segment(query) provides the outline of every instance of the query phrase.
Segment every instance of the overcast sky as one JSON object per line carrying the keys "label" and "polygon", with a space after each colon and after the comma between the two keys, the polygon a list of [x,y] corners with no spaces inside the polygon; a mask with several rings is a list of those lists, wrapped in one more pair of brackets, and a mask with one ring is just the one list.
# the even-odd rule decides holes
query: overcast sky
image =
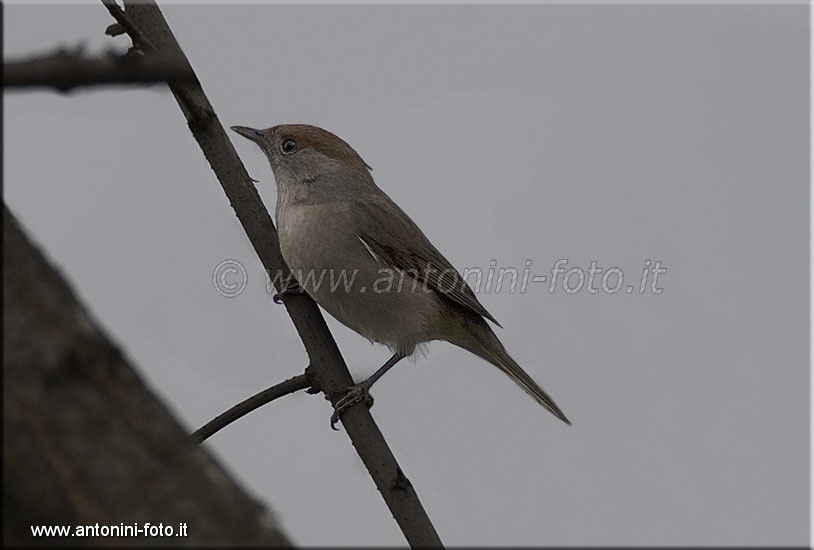
{"label": "overcast sky", "polygon": [[[314,123],[342,136],[371,164],[376,182],[406,210],[457,267],[526,267],[549,278],[520,292],[481,293],[480,299],[503,325],[498,334],[519,363],[553,396],[574,425],[560,423],[491,365],[446,343],[431,344],[428,355],[399,365],[376,385],[373,414],[447,545],[808,545],[809,432],[808,307],[808,8],[767,6],[163,6],[163,11],[224,125],[266,127],[281,123]],[[160,87],[73,92],[5,92],[4,199],[151,385],[191,431],[254,392],[303,371],[307,358],[285,311],[265,291],[263,270],[170,93]],[[249,491],[272,508],[294,541],[302,545],[403,544],[403,538],[344,433],[329,430],[330,405],[303,392],[267,406],[213,437],[206,446]],[[111,18],[100,4],[75,7],[5,5],[4,30],[6,58],[84,42],[92,53],[129,42],[102,35]],[[626,277],[618,293],[596,292],[550,289],[550,271],[558,259],[568,259],[564,268],[617,267]],[[357,380],[372,373],[389,355],[335,321],[328,321]],[[232,136],[270,211],[277,194],[266,160],[252,142]],[[227,299],[213,286],[213,270],[224,259],[242,263],[248,276],[244,292]],[[643,268],[661,261],[660,294],[639,291]]]}

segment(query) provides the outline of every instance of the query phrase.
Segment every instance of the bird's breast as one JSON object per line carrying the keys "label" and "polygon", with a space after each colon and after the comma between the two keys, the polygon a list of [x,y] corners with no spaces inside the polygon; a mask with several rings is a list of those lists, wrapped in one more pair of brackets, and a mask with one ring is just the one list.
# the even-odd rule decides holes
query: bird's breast
{"label": "bird's breast", "polygon": [[341,203],[283,205],[277,212],[281,250],[294,276],[312,298],[338,320],[369,339],[392,347],[410,351],[418,343],[439,338],[440,300],[432,290],[425,289],[422,283],[395,269],[374,256],[359,238],[350,205]]}

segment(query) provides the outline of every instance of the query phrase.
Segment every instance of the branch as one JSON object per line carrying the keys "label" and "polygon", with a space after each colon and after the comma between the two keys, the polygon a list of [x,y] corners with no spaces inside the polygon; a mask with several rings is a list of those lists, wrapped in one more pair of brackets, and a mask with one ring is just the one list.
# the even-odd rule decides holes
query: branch
{"label": "branch", "polygon": [[[290,545],[268,512],[245,493],[191,437],[143,383],[118,347],[106,336],[76,298],[72,290],[25,235],[17,220],[3,205],[3,547],[182,546],[192,547],[271,546]],[[144,526],[146,522],[173,527],[173,536],[152,537],[145,533],[94,533],[93,526]],[[77,531],[45,537],[33,537],[32,525],[92,526],[82,537]]]}
{"label": "branch", "polygon": [[[252,182],[200,84],[173,85],[171,88],[193,134],[216,175],[249,239],[268,273],[289,272],[280,251],[276,229]],[[357,451],[410,545],[414,547],[441,547],[442,543],[411,484],[406,478],[364,403],[358,403],[342,414],[342,422]],[[343,391],[353,384],[352,378],[315,302],[305,294],[287,298],[285,305],[304,344],[313,372],[314,384],[334,402],[340,398]],[[156,52],[187,60],[157,5],[151,0],[126,0],[123,14],[111,0],[102,0],[116,20],[135,41],[149,42]]]}
{"label": "branch", "polygon": [[291,378],[260,392],[225,411],[197,430],[192,435],[197,441],[202,442],[220,430],[258,408],[278,398],[312,386],[309,375],[305,373]]}
{"label": "branch", "polygon": [[[130,37],[133,42],[134,47],[146,53],[156,53],[156,47],[146,36],[138,26],[132,22],[124,10],[121,9],[115,0],[100,0],[118,24],[109,25],[105,30],[105,34],[112,36],[117,36],[126,32]],[[181,51],[182,58],[186,61],[185,57]]]}
{"label": "branch", "polygon": [[194,82],[195,76],[188,64],[172,59],[153,57],[130,53],[121,55],[113,53],[94,58],[84,56],[80,47],[73,51],[60,49],[50,54],[27,59],[4,62],[3,73],[3,86],[19,88],[36,87],[54,88],[63,92],[82,86],[169,82],[174,83]]}

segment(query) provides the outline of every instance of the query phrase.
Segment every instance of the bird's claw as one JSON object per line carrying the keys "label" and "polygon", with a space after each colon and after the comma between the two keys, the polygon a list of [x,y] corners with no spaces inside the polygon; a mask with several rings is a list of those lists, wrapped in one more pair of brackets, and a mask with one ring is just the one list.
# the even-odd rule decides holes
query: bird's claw
{"label": "bird's claw", "polygon": [[288,295],[298,295],[305,294],[305,290],[303,288],[298,282],[293,280],[288,280],[284,289],[279,292],[275,293],[272,297],[273,302],[277,304],[283,304],[283,298]]}
{"label": "bird's claw", "polygon": [[336,425],[339,420],[341,415],[349,408],[359,402],[364,401],[368,407],[372,407],[374,401],[372,396],[369,392],[369,388],[367,384],[361,383],[350,387],[343,391],[345,395],[335,404],[333,413],[330,420],[332,430],[337,430]]}

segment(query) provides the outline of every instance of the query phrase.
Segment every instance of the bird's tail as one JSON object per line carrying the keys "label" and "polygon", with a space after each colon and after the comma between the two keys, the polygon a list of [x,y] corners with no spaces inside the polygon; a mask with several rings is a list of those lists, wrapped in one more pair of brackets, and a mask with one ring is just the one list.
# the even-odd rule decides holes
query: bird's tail
{"label": "bird's tail", "polygon": [[539,403],[555,416],[567,424],[572,424],[549,395],[530,377],[508,353],[498,338],[485,321],[479,318],[480,323],[475,323],[476,327],[470,324],[468,332],[471,337],[461,341],[451,342],[475,354],[496,366],[513,380]]}

